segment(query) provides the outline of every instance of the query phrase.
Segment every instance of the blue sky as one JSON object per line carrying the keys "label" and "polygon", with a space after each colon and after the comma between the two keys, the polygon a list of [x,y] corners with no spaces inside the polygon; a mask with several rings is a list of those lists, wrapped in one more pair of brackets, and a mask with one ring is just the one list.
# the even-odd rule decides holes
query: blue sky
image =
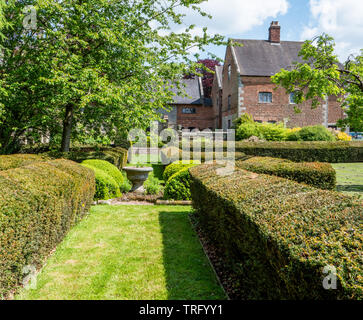
{"label": "blue sky", "polygon": [[[201,5],[204,10],[213,16],[212,20],[202,19],[194,13],[187,15],[186,24],[197,24],[196,34],[203,26],[207,26],[211,33],[218,33],[230,38],[257,39],[268,39],[268,28],[272,20],[278,20],[281,26],[281,40],[292,40],[299,41],[310,39],[324,32],[334,37],[336,42],[336,51],[341,61],[345,61],[349,54],[357,54],[363,46],[363,0],[209,0]],[[225,47],[210,47],[209,50],[223,59],[225,52]]]}

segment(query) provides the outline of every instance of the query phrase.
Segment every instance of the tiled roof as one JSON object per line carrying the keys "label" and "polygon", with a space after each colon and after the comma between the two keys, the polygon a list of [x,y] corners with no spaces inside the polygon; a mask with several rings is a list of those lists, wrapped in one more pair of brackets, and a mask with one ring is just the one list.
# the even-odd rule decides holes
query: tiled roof
{"label": "tiled roof", "polygon": [[288,69],[293,65],[293,62],[304,62],[298,55],[298,54],[301,49],[303,42],[287,41],[282,41],[278,44],[272,44],[271,42],[263,40],[255,40],[233,39],[233,42],[242,43],[243,47],[235,46],[233,47],[240,71],[240,75],[253,76],[270,76],[275,74],[280,71],[281,68]]}
{"label": "tiled roof", "polygon": [[[197,77],[193,79],[182,79],[180,82],[180,88],[179,90],[177,89],[179,88],[175,87],[171,90],[176,94],[174,97],[174,104],[191,104],[202,105],[203,103],[203,90],[201,80],[201,79]],[[183,95],[178,95],[178,91],[182,91],[186,91],[185,92],[187,96]]]}

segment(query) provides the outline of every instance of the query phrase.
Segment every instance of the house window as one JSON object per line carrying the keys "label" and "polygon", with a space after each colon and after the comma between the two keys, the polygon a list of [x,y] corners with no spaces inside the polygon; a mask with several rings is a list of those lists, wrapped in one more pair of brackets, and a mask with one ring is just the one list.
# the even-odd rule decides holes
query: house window
{"label": "house window", "polygon": [[183,108],[182,111],[183,114],[196,114],[196,108]]}
{"label": "house window", "polygon": [[231,66],[229,63],[228,68],[228,80],[231,80]]}
{"label": "house window", "polygon": [[229,95],[228,98],[228,106],[227,110],[230,111],[231,109],[231,95]]}
{"label": "house window", "polygon": [[270,92],[259,92],[259,103],[271,103],[272,101],[272,93]]}
{"label": "house window", "polygon": [[232,128],[231,127],[231,120],[228,120],[228,129]]}
{"label": "house window", "polygon": [[296,94],[297,93],[293,92],[289,94],[289,103],[292,104],[296,104],[295,99]]}

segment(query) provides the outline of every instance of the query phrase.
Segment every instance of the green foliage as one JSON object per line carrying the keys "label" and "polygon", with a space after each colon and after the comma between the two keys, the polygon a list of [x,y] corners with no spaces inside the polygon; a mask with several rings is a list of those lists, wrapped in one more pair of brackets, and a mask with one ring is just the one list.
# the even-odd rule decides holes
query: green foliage
{"label": "green foliage", "polygon": [[185,167],[175,173],[167,180],[164,192],[164,199],[183,200],[191,200],[191,193],[190,189],[191,181],[191,177],[189,171],[189,167]]}
{"label": "green foliage", "polygon": [[157,164],[153,164],[151,165],[153,169],[153,174],[157,179],[162,180],[164,179],[163,176],[166,166],[163,164],[159,163]]}
{"label": "green foliage", "polygon": [[104,171],[103,170],[88,164],[82,163],[81,164],[81,165],[94,171],[96,184],[96,189],[94,197],[95,200],[105,200],[114,198],[122,196],[121,195],[121,193],[119,185],[114,178]]}
{"label": "green foliage", "polygon": [[[363,299],[362,265],[359,256],[363,245],[362,224],[362,206],[358,200],[333,191],[321,190],[289,180],[278,177],[253,173],[243,170],[236,170],[232,175],[222,176],[216,173],[217,165],[203,165],[189,169],[192,179],[192,197],[197,219],[204,233],[223,256],[225,262],[236,274],[236,283],[245,299]],[[333,265],[337,272],[337,290],[325,290],[321,283],[326,275],[322,271],[326,265]]]}
{"label": "green foliage", "polygon": [[234,120],[233,121],[233,128],[238,128],[241,124],[250,123],[255,123],[252,115],[251,115],[247,113],[243,113],[240,117]]}
{"label": "green foliage", "polygon": [[156,176],[155,177],[153,172],[151,172],[148,177],[148,178],[144,183],[144,187],[146,191],[146,194],[153,195],[159,194],[162,190],[163,188],[161,184],[161,182]]}
{"label": "green foliage", "polygon": [[[363,48],[361,54],[347,61],[344,66],[340,64],[337,55],[334,54],[335,43],[333,38],[324,34],[311,41],[305,41],[299,54],[303,60],[309,63],[298,63],[289,71],[283,69],[278,73],[272,77],[272,82],[286,89],[287,93],[295,92],[295,100],[298,105],[306,100],[311,100],[313,109],[317,107],[325,100],[326,96],[334,95],[343,101],[342,105],[348,117],[339,121],[338,125],[343,127],[348,126],[357,131],[363,131]],[[299,111],[299,106],[293,106]]]}
{"label": "green foliage", "polygon": [[269,141],[281,141],[285,140],[286,136],[287,129],[281,124],[263,123],[257,125],[257,132],[258,132],[257,136],[262,139]]}
{"label": "green foliage", "polygon": [[[161,3],[157,0],[131,2],[127,1],[85,0],[75,4],[73,0],[66,0],[58,2],[51,0],[33,1],[37,14],[37,28],[24,33],[23,22],[24,1],[10,0],[3,9],[7,26],[1,29],[4,38],[0,37],[0,47],[4,47],[4,62],[0,66],[0,110],[1,115],[0,140],[4,152],[10,152],[18,148],[19,137],[24,135],[38,142],[44,134],[50,135],[51,141],[62,141],[62,151],[68,151],[69,137],[81,141],[91,138],[98,142],[100,136],[106,136],[102,141],[124,136],[132,128],[148,128],[150,120],[159,120],[161,115],[155,111],[164,108],[172,102],[174,94],[170,91],[171,84],[177,81],[183,74],[195,71],[197,54],[190,54],[190,48],[201,50],[211,44],[225,44],[224,37],[217,35],[209,36],[207,30],[203,28],[202,35],[193,35],[194,25],[187,25],[185,29],[183,11],[187,8],[206,17],[211,17],[200,9],[200,0],[177,1],[168,0]],[[176,25],[183,25],[182,32],[169,32]],[[178,90],[185,92],[179,85]]]}
{"label": "green foliage", "polygon": [[98,159],[107,161],[116,166],[120,170],[126,165],[127,161],[127,150],[123,148],[119,147],[112,148],[110,147],[105,147],[97,148],[91,147],[93,148],[87,148],[71,149],[70,152],[66,152],[50,151],[43,154],[43,155],[48,156],[54,158],[63,158],[79,162],[90,159]]}
{"label": "green foliage", "polygon": [[187,168],[200,164],[200,162],[191,160],[192,161],[176,161],[166,167],[163,174],[163,178],[165,182],[167,182],[171,176],[175,174],[177,172],[185,168]]}
{"label": "green foliage", "polygon": [[250,138],[252,136],[258,136],[258,129],[256,124],[255,123],[245,122],[247,123],[242,123],[242,124],[238,126],[236,133],[236,140],[241,140]]}
{"label": "green foliage", "polygon": [[257,173],[263,173],[277,176],[297,181],[297,182],[304,183],[322,189],[328,189],[333,190],[336,186],[336,173],[330,163],[308,162],[302,162],[298,163],[283,159],[267,157],[253,157],[246,160],[236,162],[236,167]]}
{"label": "green foliage", "polygon": [[235,144],[236,153],[245,153],[246,155],[265,156],[279,158],[283,158],[298,162],[316,162],[314,161],[336,163],[342,162],[363,162],[363,142],[356,141],[348,142],[343,141],[331,142],[316,141],[308,142],[295,142],[291,141],[279,142],[263,142],[257,143],[239,141]]}
{"label": "green foliage", "polygon": [[0,156],[0,171],[5,170],[16,168],[29,165],[30,164],[37,162],[41,162],[49,159],[48,157],[40,155],[26,154],[16,154],[12,155],[6,155]]}
{"label": "green foliage", "polygon": [[94,175],[92,171],[68,160],[54,160],[45,162],[36,162],[18,168],[0,171],[0,225],[0,298],[5,298],[24,278],[23,269],[26,265],[40,268],[49,254],[64,237],[71,227],[88,212],[94,195],[95,189]]}
{"label": "green foliage", "polygon": [[86,160],[81,163],[96,168],[102,170],[114,179],[119,187],[121,189],[124,185],[125,180],[123,175],[119,169],[117,167],[110,163],[106,161],[102,160],[90,159],[92,160]]}
{"label": "green foliage", "polygon": [[287,140],[290,141],[334,141],[336,140],[334,134],[331,133],[328,129],[321,125],[317,125],[313,126],[307,126],[302,128],[301,130],[297,131],[287,134]]}

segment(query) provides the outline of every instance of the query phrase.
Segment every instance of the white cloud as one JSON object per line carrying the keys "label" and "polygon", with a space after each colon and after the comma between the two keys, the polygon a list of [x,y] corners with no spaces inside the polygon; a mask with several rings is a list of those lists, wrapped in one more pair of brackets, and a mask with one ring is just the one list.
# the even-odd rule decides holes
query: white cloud
{"label": "white cloud", "polygon": [[186,22],[195,23],[200,20],[199,26],[207,26],[210,33],[217,33],[227,35],[239,34],[247,31],[258,25],[262,25],[267,18],[274,18],[280,14],[282,15],[287,13],[289,5],[287,0],[209,0],[200,5],[203,10],[213,16],[213,19],[203,19],[199,18],[194,14],[188,15]]}
{"label": "white cloud", "polygon": [[305,27],[301,35],[301,40],[311,39],[315,36],[322,34],[324,32],[334,37],[336,44],[336,51],[341,61],[345,61],[350,54],[358,54],[360,49],[363,48],[363,0],[310,0],[310,9],[312,16],[309,26]]}

